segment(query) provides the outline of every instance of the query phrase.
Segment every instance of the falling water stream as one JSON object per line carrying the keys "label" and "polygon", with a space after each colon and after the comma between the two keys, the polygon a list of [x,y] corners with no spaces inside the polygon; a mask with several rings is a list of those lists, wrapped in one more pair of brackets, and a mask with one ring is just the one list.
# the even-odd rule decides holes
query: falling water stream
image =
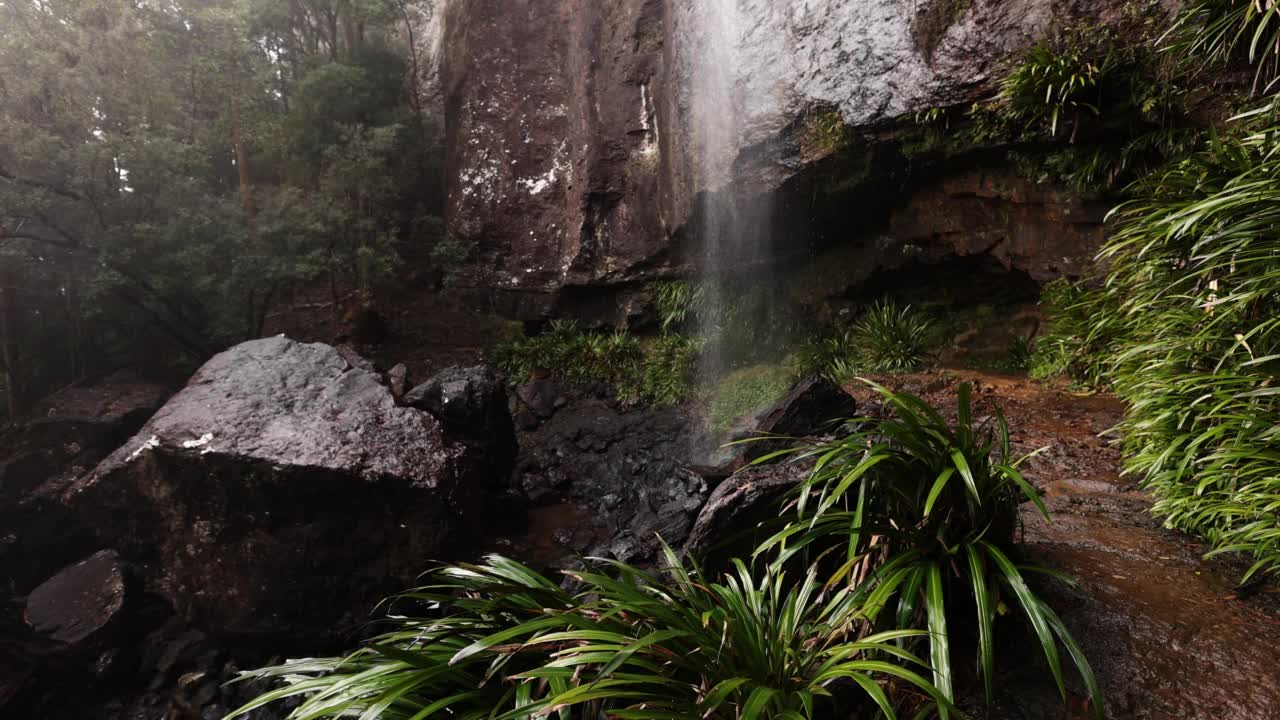
{"label": "falling water stream", "polygon": [[745,34],[751,30],[737,0],[693,0],[686,11],[694,47],[688,49],[690,65],[688,119],[693,157],[692,177],[701,194],[699,234],[703,250],[699,269],[702,292],[701,332],[710,339],[700,368],[704,383],[713,383],[734,365],[745,338],[734,336],[733,328],[741,323],[728,321],[733,314],[747,311],[740,301],[745,293],[772,293],[773,276],[769,268],[772,209],[768,194],[746,196],[734,182],[735,162],[744,143],[744,131],[757,103],[765,100],[745,91],[742,79]]}

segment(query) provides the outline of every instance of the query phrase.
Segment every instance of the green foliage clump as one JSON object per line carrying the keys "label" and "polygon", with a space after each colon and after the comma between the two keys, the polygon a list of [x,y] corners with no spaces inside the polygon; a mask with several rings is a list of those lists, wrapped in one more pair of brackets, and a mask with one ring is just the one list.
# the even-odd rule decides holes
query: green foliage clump
{"label": "green foliage clump", "polygon": [[805,116],[801,133],[801,142],[806,151],[816,155],[830,155],[838,153],[847,147],[853,139],[852,132],[838,108],[832,107],[824,107],[810,112]]}
{"label": "green foliage clump", "polygon": [[944,716],[952,705],[915,669],[924,663],[893,643],[923,634],[909,629],[858,637],[861,608],[848,591],[822,592],[812,571],[795,583],[783,574],[758,576],[741,563],[719,583],[667,549],[665,570],[655,574],[614,561],[597,570],[570,573],[584,588],[574,595],[515,561],[491,555],[484,564],[449,566],[431,575],[432,583],[396,600],[418,611],[395,618],[395,629],[372,640],[350,657],[300,660],[243,674],[242,678],[281,680],[285,685],[238,709],[232,718],[292,696],[305,699],[288,718],[360,717],[407,720],[442,713],[467,720],[514,720],[548,716],[736,720],[742,718],[819,717],[839,706],[857,702],[896,717],[893,700],[883,687],[889,679],[918,689],[918,696],[939,706]]}
{"label": "green foliage clump", "polygon": [[1045,329],[1035,343],[1028,362],[1029,375],[1037,380],[1063,375],[1090,387],[1102,385],[1106,362],[1110,356],[1106,338],[1095,325],[1099,317],[1109,311],[1107,295],[1097,289],[1063,279],[1059,279],[1046,284],[1042,290],[1040,303],[1046,322]]}
{"label": "green foliage clump", "polygon": [[1107,332],[1119,339],[1107,378],[1131,407],[1123,426],[1127,471],[1141,475],[1158,499],[1155,510],[1172,526],[1202,533],[1223,550],[1248,552],[1257,560],[1249,572],[1280,573],[1280,518],[1274,500],[1280,493],[1280,460],[1275,453],[1280,425],[1280,391],[1273,387],[1280,364],[1280,237],[1280,143],[1268,112],[1138,186],[1136,198],[1115,210],[1116,230],[1101,254],[1111,269],[1105,291],[1116,308],[1096,321],[1094,332]]}
{"label": "green foliage clump", "polygon": [[859,366],[869,372],[882,373],[911,372],[922,368],[930,358],[930,340],[934,324],[927,314],[909,305],[901,306],[890,300],[884,300],[875,304],[851,327],[857,349]]}
{"label": "green foliage clump", "polygon": [[1108,75],[1115,70],[1115,57],[1106,48],[1112,40],[1095,27],[1062,34],[1050,40],[1039,43],[1028,49],[1001,82],[998,101],[1004,114],[1025,123],[1036,125],[1047,125],[1051,136],[1056,136],[1061,118],[1069,113],[1078,117],[1081,112],[1100,114],[1101,101],[1097,92]]}
{"label": "green foliage clump", "polygon": [[1245,0],[1199,0],[1190,4],[1179,13],[1173,25],[1160,39],[1162,48],[1184,74],[1194,75],[1250,63],[1256,66],[1254,89],[1270,88],[1271,84],[1280,73],[1280,7],[1269,0],[1252,2]]}
{"label": "green foliage clump", "polygon": [[661,405],[677,404],[692,395],[694,388],[694,378],[700,351],[703,344],[701,340],[669,332],[645,344],[645,358],[639,395],[648,402]]}
{"label": "green foliage clump", "polygon": [[1007,606],[1019,612],[1031,625],[1054,679],[1065,698],[1059,646],[1064,647],[1087,685],[1096,714],[1101,714],[1100,691],[1089,664],[1057,615],[1028,587],[1022,570],[1009,558],[1020,503],[1030,501],[1048,519],[1048,513],[1039,496],[1017,468],[1026,457],[1014,457],[1007,425],[998,407],[992,407],[992,420],[982,424],[976,419],[969,384],[960,385],[954,425],[921,399],[874,385],[896,417],[867,423],[865,428],[838,440],[790,451],[799,459],[817,459],[816,468],[794,494],[795,517],[757,550],[757,555],[776,552],[775,572],[792,558],[826,558],[833,569],[826,587],[853,587],[873,628],[899,628],[921,623],[929,630],[927,643],[935,685],[950,698],[953,684],[951,645],[959,629],[948,621],[969,612],[974,621],[959,626],[976,631],[980,672],[989,699],[993,691],[996,622]]}
{"label": "green foliage clump", "polygon": [[842,385],[853,379],[859,372],[856,360],[858,350],[858,338],[851,330],[829,331],[816,334],[799,347],[796,356],[797,374],[801,377],[821,377]]}
{"label": "green foliage clump", "polygon": [[899,373],[919,370],[926,365],[937,342],[937,324],[925,313],[909,305],[901,306],[891,299],[883,299],[873,304],[847,331],[816,335],[801,346],[797,354],[799,373],[803,376],[821,376],[840,384],[846,383],[860,373]]}
{"label": "green foliage clump", "polygon": [[583,330],[575,321],[555,320],[543,334],[502,344],[491,350],[490,359],[518,382],[542,374],[551,375],[575,385],[601,384],[610,387],[621,400],[634,403],[675,404],[686,398],[692,390],[692,381],[700,343],[684,336],[669,334],[647,342],[626,331],[601,332]]}
{"label": "green foliage clump", "polygon": [[[1066,373],[1090,384],[1107,383],[1129,406],[1121,426],[1126,472],[1139,476],[1157,499],[1155,510],[1169,526],[1203,535],[1221,552],[1241,552],[1254,558],[1244,578],[1280,575],[1280,515],[1276,512],[1280,486],[1280,458],[1276,454],[1280,416],[1280,391],[1273,387],[1280,357],[1280,212],[1280,129],[1276,123],[1274,94],[1257,109],[1240,115],[1224,129],[1197,137],[1194,149],[1135,183],[1129,190],[1131,199],[1112,212],[1112,234],[1099,256],[1108,271],[1105,284],[1097,290],[1065,285],[1048,289],[1049,332],[1037,345],[1033,375]],[[1257,64],[1255,89],[1271,90],[1280,18],[1273,3],[1221,2],[1191,4],[1161,41],[1182,74],[1219,71],[1250,62]]]}
{"label": "green foliage clump", "polygon": [[663,332],[678,330],[694,319],[701,308],[705,306],[706,291],[704,286],[695,286],[683,280],[657,281],[649,284],[659,316],[660,325]]}

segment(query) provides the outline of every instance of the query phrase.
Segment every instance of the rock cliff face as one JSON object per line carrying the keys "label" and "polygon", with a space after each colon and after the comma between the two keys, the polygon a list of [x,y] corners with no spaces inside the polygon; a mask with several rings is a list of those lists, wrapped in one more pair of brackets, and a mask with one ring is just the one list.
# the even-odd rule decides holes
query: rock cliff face
{"label": "rock cliff face", "polygon": [[[663,158],[658,102],[669,94],[664,71],[665,13],[660,0],[631,0],[603,3],[592,0],[474,0],[449,4],[443,63],[447,130],[448,210],[451,232],[474,245],[482,284],[513,291],[544,291],[567,285],[623,279],[659,257],[665,248],[666,231],[658,200]],[[521,313],[544,311],[545,306],[525,306]]]}
{"label": "rock cliff face", "polygon": [[[603,3],[586,0],[455,0],[447,6],[441,64],[448,140],[448,214],[451,233],[473,246],[476,285],[498,290],[499,310],[526,320],[573,310],[591,287],[624,291],[649,277],[687,270],[696,252],[699,202],[726,179],[742,194],[762,196],[785,207],[776,219],[785,252],[796,253],[824,230],[798,219],[788,188],[813,192],[807,175],[824,166],[828,152],[805,145],[803,129],[814,111],[835,112],[856,131],[867,131],[922,108],[968,103],[988,95],[1003,58],[1064,25],[1078,21],[1117,22],[1127,4],[1124,0],[1052,2],[1045,0],[807,0],[793,4],[759,0],[625,0]],[[706,115],[729,129],[729,145],[716,148],[732,171],[727,178],[707,176]],[[919,201],[907,186],[890,201],[913,208],[935,199],[946,174],[926,181]],[[843,220],[862,235],[897,230],[883,213]],[[1049,233],[1063,226],[1073,241],[1082,235],[1046,212]],[[982,232],[1001,232],[1004,220],[993,217]],[[720,94],[707,91],[709,76],[721,84]]]}

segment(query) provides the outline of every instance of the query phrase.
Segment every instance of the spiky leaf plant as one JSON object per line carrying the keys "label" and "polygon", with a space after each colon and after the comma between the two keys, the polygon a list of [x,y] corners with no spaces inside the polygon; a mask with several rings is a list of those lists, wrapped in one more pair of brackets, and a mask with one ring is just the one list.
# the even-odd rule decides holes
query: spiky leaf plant
{"label": "spiky leaf plant", "polygon": [[1068,33],[1049,41],[1039,43],[1026,50],[1001,82],[998,101],[1004,114],[1032,125],[1047,125],[1051,136],[1056,136],[1064,115],[1073,115],[1073,126],[1078,127],[1078,118],[1083,111],[1097,116],[1099,109],[1098,88],[1114,67],[1113,56],[1108,52],[1099,50],[1099,43],[1090,42],[1079,33]]}
{"label": "spiky leaf plant", "polygon": [[1187,5],[1177,16],[1171,27],[1160,40],[1160,46],[1184,72],[1192,75],[1208,70],[1219,70],[1237,64],[1251,63],[1256,66],[1254,90],[1269,90],[1276,77],[1280,75],[1280,6],[1273,0],[1200,0]]}
{"label": "spiky leaf plant", "polygon": [[875,303],[853,326],[851,340],[857,365],[861,372],[879,373],[908,372],[920,369],[930,357],[930,346],[933,323],[927,314],[909,305],[901,306],[889,298]]}
{"label": "spiky leaf plant", "polygon": [[895,643],[923,633],[899,629],[864,637],[859,631],[863,612],[848,590],[823,591],[812,572],[793,583],[783,574],[756,577],[742,562],[718,584],[666,549],[667,572],[654,575],[622,563],[607,563],[603,570],[575,573],[583,591],[572,597],[547,579],[510,560],[492,556],[483,566],[461,565],[438,571],[435,584],[404,597],[428,604],[423,617],[396,617],[397,627],[348,658],[298,661],[245,674],[250,678],[280,679],[286,684],[236,711],[235,716],[294,695],[305,701],[288,716],[293,719],[350,717],[417,720],[430,717],[511,720],[557,716],[563,720],[594,717],[746,720],[764,718],[808,718],[828,715],[835,704],[862,703],[893,719],[907,687],[924,717],[932,706],[944,718],[956,713],[945,697],[913,668],[923,663]]}
{"label": "spiky leaf plant", "polygon": [[[852,601],[861,604],[875,628],[909,627],[923,621],[930,633],[927,644],[935,684],[950,698],[953,686],[951,621],[963,610],[975,614],[961,626],[976,628],[979,666],[989,698],[994,675],[997,607],[1011,605],[1030,623],[1059,690],[1065,694],[1059,647],[1064,647],[1080,673],[1098,710],[1101,696],[1089,664],[1061,621],[1028,586],[1021,568],[1009,558],[1019,503],[1030,501],[1047,517],[1047,511],[1035,490],[1017,469],[1022,459],[1014,457],[1005,420],[996,407],[989,423],[980,424],[974,419],[970,385],[960,385],[956,422],[949,424],[939,412],[918,397],[869,383],[882,395],[894,418],[864,421],[865,428],[844,438],[790,452],[816,465],[794,496],[795,519],[759,547],[756,555],[769,558],[775,571],[798,558],[824,558],[829,569],[827,587],[849,587]],[[765,463],[781,455],[777,453],[760,459]]]}

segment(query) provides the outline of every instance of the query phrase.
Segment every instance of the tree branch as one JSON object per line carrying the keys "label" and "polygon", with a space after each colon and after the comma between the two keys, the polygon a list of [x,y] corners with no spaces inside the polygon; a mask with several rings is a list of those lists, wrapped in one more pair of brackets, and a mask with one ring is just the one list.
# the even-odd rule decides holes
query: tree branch
{"label": "tree branch", "polygon": [[0,165],[0,178],[35,189],[46,190],[64,198],[79,201],[84,201],[85,197],[81,194],[75,191],[56,185],[18,176],[9,171]]}

